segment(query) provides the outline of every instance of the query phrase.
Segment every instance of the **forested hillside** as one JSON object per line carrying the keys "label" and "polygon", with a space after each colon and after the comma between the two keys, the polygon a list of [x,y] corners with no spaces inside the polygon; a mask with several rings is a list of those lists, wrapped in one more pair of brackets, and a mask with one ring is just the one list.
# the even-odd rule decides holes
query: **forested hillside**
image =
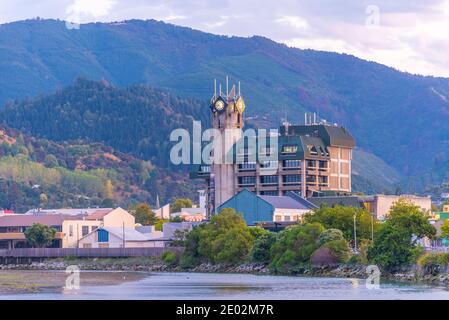
{"label": "forested hillside", "polygon": [[79,207],[110,206],[118,205],[126,207],[139,202],[148,202],[154,204],[158,194],[163,201],[168,201],[176,196],[194,196],[195,191],[184,186],[188,181],[184,174],[172,172],[159,168],[148,161],[142,161],[128,154],[116,151],[112,148],[97,142],[89,142],[80,140],[57,143],[46,139],[39,139],[8,128],[2,127],[0,131],[0,208],[12,209],[18,212],[23,212],[33,208]]}
{"label": "forested hillside", "polygon": [[193,119],[200,120],[207,129],[210,123],[209,110],[206,102],[190,99],[181,99],[171,94],[142,85],[135,85],[123,88],[116,88],[105,81],[99,82],[78,79],[74,84],[51,95],[26,100],[16,104],[7,104],[0,112],[4,124],[35,136],[56,141],[64,141],[78,139],[86,139],[90,141],[100,142],[113,147],[119,151],[129,153],[139,158],[144,159],[163,167],[171,167],[169,155],[171,146],[169,138],[172,131],[178,128],[191,128]]}
{"label": "forested hillside", "polygon": [[[31,135],[60,142],[81,139],[95,143],[99,142],[108,145],[121,152],[129,153],[136,157],[151,162],[159,171],[163,183],[152,187],[165,199],[176,194],[180,196],[196,190],[192,182],[187,180],[189,166],[173,166],[170,161],[170,149],[173,144],[169,141],[171,130],[178,128],[191,129],[193,119],[201,120],[204,129],[210,127],[210,113],[207,101],[178,98],[166,92],[141,85],[119,88],[112,86],[104,81],[98,82],[78,79],[74,84],[52,95],[44,96],[18,103],[7,104],[0,112],[4,124]],[[356,150],[354,165],[354,191],[371,192],[394,192],[400,178],[396,171],[387,165],[380,159],[367,152]],[[179,184],[169,182],[174,175],[179,178]],[[73,160],[61,159],[62,163],[73,163]],[[144,189],[155,195],[147,185]],[[131,160],[129,167],[136,168]]]}
{"label": "forested hillside", "polygon": [[[135,20],[118,23],[93,23],[84,25],[78,30],[68,30],[63,21],[47,20],[31,20],[0,25],[0,102],[48,93],[72,83],[75,78],[81,76],[96,80],[104,79],[117,86],[144,83],[169,90],[183,97],[194,97],[204,101],[212,95],[212,78],[224,79],[227,74],[234,80],[241,80],[247,104],[247,112],[257,123],[272,127],[277,127],[281,119],[287,115],[291,123],[303,120],[302,111],[316,111],[327,120],[345,125],[356,138],[358,146],[379,157],[402,174],[405,179],[418,176],[429,168],[434,169],[449,160],[449,134],[446,126],[449,121],[449,79],[424,77],[400,72],[373,62],[364,61],[353,56],[291,48],[262,37],[247,38],[218,36],[160,22]],[[148,141],[143,140],[139,146],[130,151],[139,156],[146,156]],[[130,126],[128,130],[136,130],[139,135],[144,128]],[[116,141],[124,148],[127,141]],[[69,137],[74,131],[64,130]]]}

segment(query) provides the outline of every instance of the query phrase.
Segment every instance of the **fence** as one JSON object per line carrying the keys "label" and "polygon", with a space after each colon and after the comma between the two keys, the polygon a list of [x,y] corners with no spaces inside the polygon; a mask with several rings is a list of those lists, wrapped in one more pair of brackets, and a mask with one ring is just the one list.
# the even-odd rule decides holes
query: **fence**
{"label": "fence", "polygon": [[181,252],[184,248],[176,247],[156,247],[152,248],[49,248],[17,249],[8,250],[4,249],[0,249],[0,258],[57,258],[68,257],[91,258],[102,258],[100,257],[108,258],[131,257],[156,257],[167,251],[175,252]]}

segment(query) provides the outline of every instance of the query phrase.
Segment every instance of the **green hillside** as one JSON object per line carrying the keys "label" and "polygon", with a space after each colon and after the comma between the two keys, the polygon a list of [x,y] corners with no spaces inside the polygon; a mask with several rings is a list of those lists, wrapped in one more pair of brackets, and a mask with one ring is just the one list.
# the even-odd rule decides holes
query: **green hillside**
{"label": "green hillside", "polygon": [[[204,101],[212,95],[214,77],[223,80],[227,74],[235,81],[240,80],[247,103],[247,115],[252,117],[255,124],[277,127],[281,118],[287,115],[290,122],[300,122],[303,118],[302,113],[306,110],[318,112],[321,117],[346,126],[356,138],[358,146],[382,159],[387,165],[396,169],[406,180],[449,160],[449,135],[447,128],[449,117],[449,79],[425,77],[403,73],[376,63],[365,61],[349,55],[290,48],[262,37],[247,38],[219,36],[154,21],[128,21],[121,23],[93,23],[84,25],[78,30],[67,30],[63,21],[47,20],[30,20],[0,25],[0,102],[50,92],[70,84],[78,75],[95,80],[104,79],[116,86],[144,83],[166,89],[182,97],[192,97]],[[146,154],[148,144],[144,141],[137,154],[134,146],[124,150],[140,157],[155,156]],[[120,144],[128,143],[124,139]]]}
{"label": "green hillside", "polygon": [[[78,147],[64,141],[82,140],[109,145],[120,152],[133,155],[127,160],[120,162],[126,168],[137,168],[137,175],[142,165],[135,163],[135,157],[146,160],[160,170],[161,184],[153,188],[162,196],[169,196],[191,194],[196,190],[192,181],[186,181],[189,166],[175,166],[171,164],[169,156],[173,143],[170,143],[170,134],[173,129],[180,128],[191,129],[193,119],[201,120],[204,128],[210,127],[210,116],[206,101],[179,98],[163,91],[141,85],[134,85],[129,87],[117,88],[104,82],[96,82],[78,79],[74,84],[54,94],[27,100],[21,103],[9,104],[0,111],[0,115],[5,125],[16,128],[28,134],[66,144],[69,149],[79,153]],[[354,157],[354,187],[356,191],[371,192],[392,192],[399,181],[399,176],[395,170],[370,153],[356,150]],[[79,158],[59,158],[59,162],[69,165],[69,169],[76,169]],[[97,163],[97,167],[87,167],[87,169],[112,167],[109,163]],[[57,147],[47,148],[47,153],[65,154],[65,151],[53,151]],[[170,185],[170,178],[175,176],[181,183]],[[142,181],[145,190],[150,192],[152,188]],[[163,179],[164,175],[168,175],[167,180]],[[131,181],[138,185],[140,181]],[[45,161],[42,154],[40,161]]]}
{"label": "green hillside", "polygon": [[155,203],[157,194],[164,201],[168,201],[177,196],[184,196],[191,197],[195,195],[195,189],[187,188],[185,184],[190,183],[184,174],[173,172],[159,168],[148,161],[142,161],[128,154],[116,151],[112,148],[96,142],[76,141],[55,142],[45,139],[36,138],[4,127],[0,129],[0,208],[12,209],[18,212],[23,212],[32,208],[45,207],[89,207],[118,205],[126,207],[139,202]]}

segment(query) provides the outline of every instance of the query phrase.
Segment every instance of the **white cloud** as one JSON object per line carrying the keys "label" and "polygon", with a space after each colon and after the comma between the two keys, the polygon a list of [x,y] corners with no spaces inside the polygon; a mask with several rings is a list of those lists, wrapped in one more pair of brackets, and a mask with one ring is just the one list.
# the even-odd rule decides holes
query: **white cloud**
{"label": "white cloud", "polygon": [[282,16],[284,17],[277,18],[276,21],[277,22],[284,25],[287,25],[294,28],[304,30],[308,28],[308,22],[304,19],[300,17],[296,16]]}
{"label": "white cloud", "polygon": [[67,7],[66,12],[67,14],[77,13],[87,15],[96,18],[104,16],[107,16],[110,12],[112,8],[117,2],[116,0],[75,0],[71,5]]}

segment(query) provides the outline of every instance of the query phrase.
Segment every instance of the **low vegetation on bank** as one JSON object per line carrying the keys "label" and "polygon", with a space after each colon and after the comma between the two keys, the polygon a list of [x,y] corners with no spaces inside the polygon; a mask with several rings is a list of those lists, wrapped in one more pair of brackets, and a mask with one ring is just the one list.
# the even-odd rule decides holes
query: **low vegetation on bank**
{"label": "low vegetation on bank", "polygon": [[[258,227],[247,227],[241,215],[230,209],[224,209],[209,222],[197,227],[177,240],[175,244],[184,246],[185,250],[182,255],[166,254],[162,259],[168,264],[186,269],[190,269],[203,263],[214,264],[240,265],[247,263],[259,263],[267,265],[272,273],[292,273],[307,266],[326,265],[362,265],[374,264],[391,273],[420,261],[429,260],[417,240],[424,237],[434,238],[436,229],[430,224],[426,215],[421,212],[420,208],[405,200],[401,200],[393,206],[386,221],[382,223],[375,220],[366,210],[338,206],[334,208],[323,207],[308,215],[300,222],[278,233],[273,233]],[[356,243],[354,235],[354,215],[355,219]]]}

